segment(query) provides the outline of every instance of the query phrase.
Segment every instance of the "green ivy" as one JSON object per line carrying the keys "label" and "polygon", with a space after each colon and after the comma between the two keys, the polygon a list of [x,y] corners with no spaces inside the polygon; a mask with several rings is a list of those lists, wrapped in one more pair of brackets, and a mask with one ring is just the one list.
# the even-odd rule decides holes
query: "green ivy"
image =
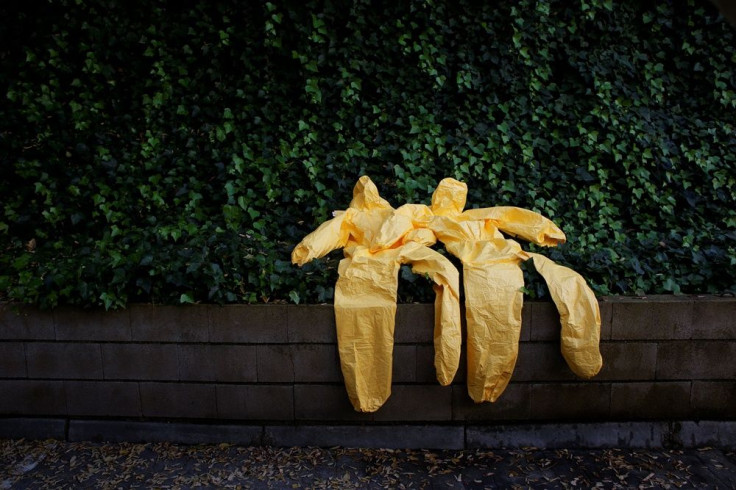
{"label": "green ivy", "polygon": [[[0,166],[0,298],[50,307],[61,303],[116,308],[137,300],[165,303],[216,302],[331,301],[340,251],[299,269],[289,263],[290,250],[302,237],[349,203],[353,184],[361,174],[369,174],[390,203],[427,202],[440,178],[451,176],[469,183],[469,206],[515,205],[533,209],[555,220],[568,235],[568,244],[542,253],[583,273],[598,294],[719,293],[736,291],[736,53],[735,32],[706,1],[613,2],[609,0],[493,2],[350,2],[146,2],[50,0],[40,10],[16,0],[0,4]],[[403,271],[400,295],[403,301],[431,300],[426,281]],[[527,290],[534,295],[546,294],[538,276],[528,270]]]}

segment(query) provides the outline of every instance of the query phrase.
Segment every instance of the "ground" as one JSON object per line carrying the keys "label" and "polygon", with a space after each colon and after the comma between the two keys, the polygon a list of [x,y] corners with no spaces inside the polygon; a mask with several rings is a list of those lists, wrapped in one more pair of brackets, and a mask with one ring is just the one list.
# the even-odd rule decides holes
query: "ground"
{"label": "ground", "polygon": [[51,488],[129,488],[133,487],[178,488],[208,487],[265,489],[326,488],[547,488],[736,488],[736,453],[710,448],[681,450],[569,449],[466,450],[450,451],[329,448],[280,448],[257,446],[249,447],[226,444],[189,446],[166,443],[135,444],[131,443],[106,444],[83,442],[0,440],[0,489]]}

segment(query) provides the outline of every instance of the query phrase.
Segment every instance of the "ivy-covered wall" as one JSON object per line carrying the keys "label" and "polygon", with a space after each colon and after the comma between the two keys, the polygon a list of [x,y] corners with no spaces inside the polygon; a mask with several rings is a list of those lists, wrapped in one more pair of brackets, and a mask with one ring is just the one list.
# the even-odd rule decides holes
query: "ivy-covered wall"
{"label": "ivy-covered wall", "polygon": [[[61,303],[118,307],[130,302],[195,302],[330,301],[340,252],[298,270],[288,262],[291,248],[335,210],[347,207],[356,178],[368,173],[392,205],[427,201],[440,178],[451,176],[469,183],[469,206],[514,205],[534,209],[556,221],[569,237],[566,245],[543,253],[583,273],[598,294],[700,293],[736,290],[736,32],[707,1],[529,1],[301,2],[54,0],[44,2],[11,0],[0,4],[0,299],[51,306]],[[428,283],[403,272],[402,300],[427,300],[431,293]],[[530,269],[528,288],[533,295],[545,294],[539,280]]]}

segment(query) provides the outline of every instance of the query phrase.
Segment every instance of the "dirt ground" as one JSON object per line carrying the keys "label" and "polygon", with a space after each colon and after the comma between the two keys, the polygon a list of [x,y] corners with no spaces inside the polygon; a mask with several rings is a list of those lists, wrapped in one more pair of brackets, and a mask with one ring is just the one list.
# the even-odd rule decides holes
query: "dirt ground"
{"label": "dirt ground", "polygon": [[63,488],[237,488],[250,489],[347,488],[437,488],[445,489],[484,488],[736,488],[736,453],[710,448],[681,450],[571,449],[468,450],[450,451],[328,448],[281,448],[257,446],[250,447],[226,444],[189,446],[166,443],[139,444],[12,440],[0,440],[0,489]]}

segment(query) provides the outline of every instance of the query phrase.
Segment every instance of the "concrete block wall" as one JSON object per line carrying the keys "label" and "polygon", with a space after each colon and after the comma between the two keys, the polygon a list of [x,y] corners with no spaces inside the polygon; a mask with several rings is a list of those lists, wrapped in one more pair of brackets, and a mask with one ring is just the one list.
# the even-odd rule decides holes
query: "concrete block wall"
{"label": "concrete block wall", "polygon": [[736,420],[736,298],[693,297],[654,297],[650,298],[605,298],[601,299],[603,371],[591,381],[578,380],[569,370],[559,352],[559,317],[552,303],[528,302],[524,307],[519,359],[511,383],[498,402],[475,405],[466,394],[464,365],[450,387],[440,387],[433,372],[433,309],[431,305],[400,305],[397,313],[392,397],[376,414],[357,414],[348,403],[339,367],[333,310],[329,305],[300,306],[288,305],[193,306],[181,307],[134,305],[123,311],[107,312],[62,308],[48,312],[10,305],[0,306],[0,419],[37,417],[70,420],[171,421],[238,424],[293,425],[324,424],[374,426],[397,424],[431,424],[456,426],[513,423],[645,421],[650,420]]}

